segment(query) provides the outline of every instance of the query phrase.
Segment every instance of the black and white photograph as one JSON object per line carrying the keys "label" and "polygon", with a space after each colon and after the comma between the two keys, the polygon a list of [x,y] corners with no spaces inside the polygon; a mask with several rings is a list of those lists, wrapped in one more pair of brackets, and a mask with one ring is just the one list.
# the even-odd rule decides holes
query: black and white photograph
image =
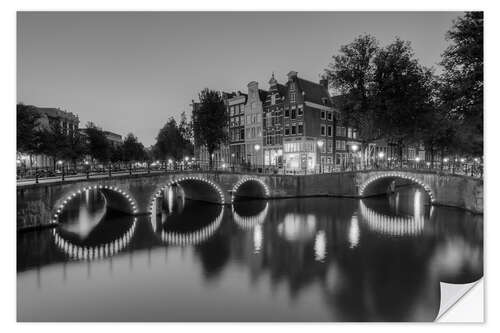
{"label": "black and white photograph", "polygon": [[[15,15],[15,102],[2,112],[15,115],[15,150],[16,196],[16,246],[8,255],[15,259],[15,319],[18,323],[39,322],[436,322],[484,277],[484,183],[485,169],[483,99],[483,29],[484,10],[466,11],[102,11],[16,10]],[[3,224],[15,225],[7,217]]]}

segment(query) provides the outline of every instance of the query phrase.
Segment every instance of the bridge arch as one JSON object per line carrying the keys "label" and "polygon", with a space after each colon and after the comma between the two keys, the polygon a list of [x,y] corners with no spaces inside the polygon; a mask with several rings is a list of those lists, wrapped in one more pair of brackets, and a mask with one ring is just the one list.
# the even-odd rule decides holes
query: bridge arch
{"label": "bridge arch", "polygon": [[265,202],[264,208],[257,213],[257,214],[249,216],[244,215],[238,213],[237,208],[233,203],[232,210],[232,214],[234,222],[243,230],[249,230],[253,228],[258,225],[263,224],[267,216],[269,209],[269,202]]}
{"label": "bridge arch", "polygon": [[[435,203],[436,199],[436,196],[431,186],[427,184],[416,176],[408,173],[400,172],[383,172],[370,177],[359,186],[359,195],[362,197],[380,194],[384,192],[388,187],[391,182],[398,179],[408,180],[422,187],[426,191],[429,196],[431,203]],[[373,191],[375,187],[377,187],[377,191]],[[383,189],[384,191],[379,190]]]}
{"label": "bridge arch", "polygon": [[365,224],[367,225],[369,229],[380,234],[398,237],[411,237],[419,235],[423,233],[425,225],[425,220],[423,216],[391,216],[377,212],[366,206],[362,199],[360,201],[359,206],[361,215]]}
{"label": "bridge arch", "polygon": [[61,236],[56,227],[52,231],[55,245],[71,259],[76,260],[91,260],[100,259],[113,256],[127,247],[134,235],[137,223],[137,219],[135,216],[133,222],[128,230],[121,236],[109,242],[108,242],[94,246],[85,246],[72,243]]}
{"label": "bridge arch", "polygon": [[[179,246],[196,245],[201,243],[207,240],[212,236],[213,236],[220,226],[223,217],[224,211],[224,207],[220,206],[220,211],[216,218],[203,228],[189,232],[181,232],[165,229],[161,231],[160,237],[163,243],[170,245]],[[154,224],[153,220],[156,219],[156,214],[151,215],[152,224]]]}
{"label": "bridge arch", "polygon": [[73,190],[65,195],[60,199],[56,203],[52,217],[52,222],[57,223],[60,215],[63,211],[64,207],[78,195],[91,190],[99,190],[103,194],[106,201],[106,206],[130,214],[136,214],[138,211],[138,207],[134,198],[127,192],[115,186],[101,185],[96,185],[92,186],[86,186]]}
{"label": "bridge arch", "polygon": [[262,179],[255,177],[248,176],[241,179],[235,183],[232,189],[232,195],[231,199],[233,203],[237,197],[253,198],[257,198],[264,199],[270,197],[270,191],[269,187]]}
{"label": "bridge arch", "polygon": [[179,185],[183,190],[186,198],[225,205],[225,201],[224,194],[220,186],[211,180],[202,177],[194,176],[185,176],[179,178],[173,179],[158,188],[152,196],[149,206],[150,213],[155,213],[153,211],[156,199],[160,198],[163,192],[167,187]]}

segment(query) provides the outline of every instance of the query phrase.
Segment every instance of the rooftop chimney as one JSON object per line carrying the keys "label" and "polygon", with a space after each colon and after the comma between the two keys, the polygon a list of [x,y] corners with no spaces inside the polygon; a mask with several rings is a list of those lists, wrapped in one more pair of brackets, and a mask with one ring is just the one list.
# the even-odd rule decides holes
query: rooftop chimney
{"label": "rooftop chimney", "polygon": [[297,77],[297,72],[292,70],[293,71],[291,71],[287,74],[288,78],[289,81],[293,80],[292,79]]}

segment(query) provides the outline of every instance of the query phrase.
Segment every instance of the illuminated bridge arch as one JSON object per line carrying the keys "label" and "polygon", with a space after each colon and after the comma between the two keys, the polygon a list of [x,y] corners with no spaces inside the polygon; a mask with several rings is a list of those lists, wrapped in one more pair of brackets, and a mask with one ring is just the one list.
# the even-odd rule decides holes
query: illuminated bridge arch
{"label": "illuminated bridge arch", "polygon": [[52,230],[54,241],[58,248],[66,254],[70,259],[77,260],[90,260],[101,259],[113,256],[127,247],[135,232],[137,222],[137,218],[135,216],[133,222],[128,230],[121,236],[109,242],[93,246],[84,246],[75,244],[61,237],[56,229]]}
{"label": "illuminated bridge arch", "polygon": [[251,229],[258,225],[263,224],[267,216],[269,208],[269,204],[270,203],[266,202],[264,207],[258,214],[251,216],[243,216],[238,214],[233,204],[232,213],[234,222],[241,228],[245,230]]}
{"label": "illuminated bridge arch", "polygon": [[[224,209],[221,205],[219,215],[209,224],[202,228],[191,232],[181,232],[165,230],[162,230],[161,235],[161,240],[166,244],[179,246],[196,245],[205,241],[209,239],[217,230],[221,224],[224,212]],[[151,218],[154,219],[156,215],[152,214]]]}
{"label": "illuminated bridge arch", "polygon": [[380,234],[398,237],[410,237],[419,235],[423,233],[425,224],[425,220],[423,216],[391,216],[379,213],[367,207],[361,199],[360,204],[360,212],[364,222],[366,223],[369,229]]}
{"label": "illuminated bridge arch", "polygon": [[244,198],[258,198],[262,199],[270,197],[270,190],[267,184],[261,179],[256,177],[246,176],[241,179],[235,183],[232,189],[232,203],[237,197]]}
{"label": "illuminated bridge arch", "polygon": [[431,203],[434,203],[436,200],[436,196],[431,186],[420,180],[418,176],[407,173],[401,172],[384,172],[371,177],[367,180],[363,182],[359,189],[359,195],[363,197],[385,193],[391,182],[395,180],[400,179],[408,180],[412,182],[421,186],[428,194],[430,198]]}
{"label": "illuminated bridge arch", "polygon": [[159,187],[152,196],[150,201],[149,208],[149,213],[155,213],[154,210],[156,199],[160,198],[164,190],[171,186],[179,185],[182,189],[186,198],[189,199],[221,204],[224,205],[225,201],[224,194],[220,186],[211,180],[202,177],[194,176],[186,176],[171,180],[167,183]]}
{"label": "illuminated bridge arch", "polygon": [[57,202],[54,209],[55,211],[52,217],[52,221],[50,222],[56,223],[59,221],[59,217],[65,206],[73,200],[77,196],[85,192],[85,191],[98,190],[102,193],[106,201],[106,206],[116,210],[131,214],[136,214],[138,211],[137,204],[134,198],[127,192],[115,186],[101,185],[95,185],[93,186],[85,186],[74,190],[64,196]]}

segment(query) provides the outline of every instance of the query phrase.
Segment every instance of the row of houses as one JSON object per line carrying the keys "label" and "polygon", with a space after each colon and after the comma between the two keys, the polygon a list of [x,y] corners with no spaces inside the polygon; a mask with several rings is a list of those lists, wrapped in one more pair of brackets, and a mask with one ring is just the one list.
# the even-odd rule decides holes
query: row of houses
{"label": "row of houses", "polygon": [[[272,73],[267,90],[260,89],[256,81],[248,82],[246,93],[239,92],[221,93],[230,119],[227,125],[228,141],[213,154],[213,161],[217,164],[233,165],[242,164],[256,166],[282,168],[288,171],[325,171],[348,167],[360,159],[360,143],[356,129],[345,125],[338,110],[334,106],[334,98],[329,93],[327,79],[322,79],[318,82],[313,82],[298,76],[297,71],[289,71],[286,83],[280,84]],[[393,152],[384,141],[371,144],[368,150],[372,156],[383,156],[389,159]],[[205,147],[195,147],[195,158],[204,161],[210,160]],[[409,158],[424,154],[423,149],[408,147],[405,151]],[[193,108],[197,107],[198,103],[193,102]]]}
{"label": "row of houses", "polygon": [[[60,108],[44,107],[40,107],[32,106],[32,110],[38,113],[38,128],[50,131],[57,126],[61,129],[62,132],[68,135],[86,135],[86,128],[79,128],[80,123],[78,115]],[[35,166],[39,168],[48,168],[53,166],[54,162],[53,158],[43,154],[37,154],[29,156],[18,152],[17,155],[17,162],[19,167],[31,168]],[[121,135],[108,131],[102,131],[111,145],[116,146],[123,144],[123,139]]]}

